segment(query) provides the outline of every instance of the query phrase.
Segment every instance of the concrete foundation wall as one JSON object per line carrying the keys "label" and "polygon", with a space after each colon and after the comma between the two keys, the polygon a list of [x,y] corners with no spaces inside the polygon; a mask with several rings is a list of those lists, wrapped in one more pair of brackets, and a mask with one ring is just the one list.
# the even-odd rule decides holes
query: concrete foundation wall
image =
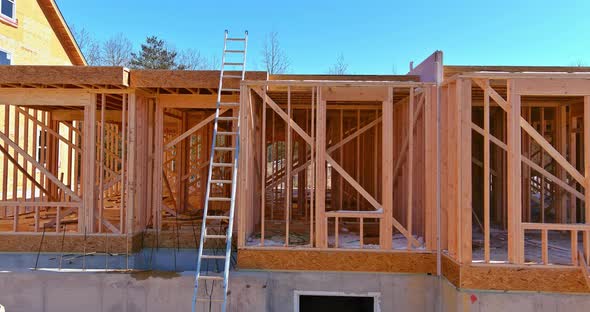
{"label": "concrete foundation wall", "polygon": [[[588,311],[590,304],[590,295],[578,295],[457,291],[448,281],[425,275],[376,274],[354,273],[274,272],[240,272],[231,272],[229,304],[229,311],[294,311],[294,291],[314,291],[361,294],[380,293],[379,311],[516,311],[520,312],[537,311]],[[116,311],[190,311],[194,279],[192,273],[155,272],[130,274],[98,273],[10,272],[0,270],[0,304],[5,306],[6,312],[23,311],[61,311],[107,312]]]}

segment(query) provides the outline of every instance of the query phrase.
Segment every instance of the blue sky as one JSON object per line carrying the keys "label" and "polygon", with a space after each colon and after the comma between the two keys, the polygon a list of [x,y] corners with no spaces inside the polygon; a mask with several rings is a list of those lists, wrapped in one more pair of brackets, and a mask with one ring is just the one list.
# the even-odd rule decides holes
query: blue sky
{"label": "blue sky", "polygon": [[133,42],[136,50],[148,35],[157,35],[179,49],[194,48],[206,56],[221,55],[223,30],[228,29],[236,35],[246,29],[250,32],[248,70],[261,69],[260,52],[266,34],[271,31],[277,31],[282,46],[290,59],[290,73],[325,73],[341,53],[353,74],[406,74],[410,61],[419,62],[437,49],[445,51],[445,64],[465,65],[573,65],[579,62],[590,67],[590,1],[545,0],[527,1],[510,0],[432,1],[421,0],[405,1],[300,0],[296,1],[172,0],[164,1],[142,0],[104,0],[98,1],[56,0],[69,24],[85,28],[102,41],[117,33],[123,33]]}

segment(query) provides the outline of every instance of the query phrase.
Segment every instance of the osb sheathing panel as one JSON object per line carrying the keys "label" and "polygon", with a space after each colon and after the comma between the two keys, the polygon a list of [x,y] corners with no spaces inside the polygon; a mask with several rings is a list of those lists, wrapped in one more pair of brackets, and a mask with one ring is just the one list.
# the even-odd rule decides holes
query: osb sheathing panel
{"label": "osb sheathing panel", "polygon": [[441,260],[441,267],[443,276],[445,276],[447,280],[457,287],[461,286],[460,285],[460,265],[445,255],[442,255]]}
{"label": "osb sheathing panel", "polygon": [[270,250],[260,249],[238,249],[238,267],[242,269],[275,270],[333,271],[381,272],[416,273],[436,273],[436,255],[429,253],[391,252],[337,250],[286,250],[274,249]]}
{"label": "osb sheathing panel", "polygon": [[12,66],[4,66],[0,67],[0,84],[61,84],[84,85],[103,85],[124,86],[128,86],[128,71],[122,67],[97,67],[75,66],[37,66],[16,65]]}
{"label": "osb sheathing panel", "polygon": [[[170,70],[132,70],[130,76],[131,87],[136,88],[155,88],[159,87],[178,88],[218,88],[220,71],[214,70],[192,71]],[[266,72],[256,71],[247,71],[245,77],[246,80],[266,80],[267,76]],[[236,79],[229,79],[223,83],[225,88],[239,88],[240,81]],[[239,72],[229,71],[225,74],[232,75],[242,74]]]}
{"label": "osb sheathing panel", "polygon": [[523,291],[566,292],[571,293],[589,293],[590,289],[587,285],[581,270],[577,267],[565,268],[515,267],[483,266],[474,266],[470,265],[461,267],[461,288],[470,289],[504,290]]}
{"label": "osb sheathing panel", "polygon": [[[68,233],[64,236],[60,233],[46,233],[44,237],[42,233],[28,234],[19,233],[17,234],[0,234],[0,252],[39,252],[70,252],[74,253],[81,252],[102,252],[107,251],[113,253],[126,253],[128,249],[126,246],[128,240],[126,236],[122,235],[111,235],[107,236],[98,234],[88,235],[85,238],[83,234],[74,234]],[[133,238],[129,237],[129,251],[132,252],[138,251],[140,247],[140,237],[137,233]]]}

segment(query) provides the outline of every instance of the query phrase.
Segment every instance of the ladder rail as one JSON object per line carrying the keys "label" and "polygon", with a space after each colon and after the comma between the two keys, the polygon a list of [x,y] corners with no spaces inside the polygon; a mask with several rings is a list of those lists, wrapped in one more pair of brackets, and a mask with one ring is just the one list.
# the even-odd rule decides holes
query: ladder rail
{"label": "ladder rail", "polygon": [[[233,232],[233,226],[235,209],[237,186],[238,163],[240,147],[240,138],[238,134],[234,139],[235,141],[235,148],[233,158],[234,165],[232,175],[232,183],[230,209],[230,216],[227,229],[226,250],[226,255],[224,269],[224,302],[222,312],[226,311],[228,287],[229,287],[229,271],[231,259],[231,248]],[[245,78],[246,57],[246,52],[243,55],[242,80]],[[247,51],[248,33],[246,30],[245,34],[244,47],[244,51]],[[235,131],[239,134],[240,132],[240,119],[238,118]],[[242,103],[241,98],[243,96],[240,91],[240,103]]]}
{"label": "ladder rail", "polygon": [[[206,191],[203,213],[203,220],[201,226],[201,234],[197,259],[197,269],[195,275],[195,284],[192,305],[192,311],[196,312],[196,306],[198,294],[199,279],[201,274],[202,257],[203,253],[205,238],[207,229],[206,224],[206,217],[208,213],[209,200],[211,188],[211,184],[207,182]],[[218,124],[217,120],[219,116],[221,97],[221,91],[223,82],[223,78],[225,58],[225,52],[227,45],[228,31],[225,29],[224,38],[224,45],[222,57],[219,86],[216,106],[215,119],[212,138],[207,181],[211,181],[212,171],[212,165],[214,158],[216,139],[217,126]]]}
{"label": "ladder rail", "polygon": [[[205,200],[203,211],[203,219],[201,227],[201,234],[197,258],[197,269],[195,275],[195,281],[192,304],[192,311],[196,312],[196,308],[197,302],[202,302],[207,300],[198,298],[199,280],[213,280],[213,284],[216,280],[223,280],[223,300],[209,298],[209,302],[223,302],[222,311],[226,311],[229,280],[229,272],[231,261],[231,248],[235,210],[235,205],[237,189],[237,180],[240,140],[239,141],[240,125],[240,118],[226,118],[220,119],[220,114],[224,78],[234,78],[243,80],[245,76],[247,43],[248,39],[248,31],[245,32],[245,37],[241,40],[236,40],[236,38],[228,38],[228,31],[226,30],[224,36],[224,46],[223,50],[217,99],[209,162]],[[226,242],[225,249],[225,256],[218,256],[212,257],[205,255],[205,259],[217,259],[224,258],[224,267],[223,278],[212,278],[212,275],[202,275],[201,270],[205,240],[209,238],[221,239],[225,238]],[[228,224],[225,235],[215,235],[207,234],[207,224],[209,204],[210,201],[218,201],[222,199],[230,202]],[[232,168],[231,189],[231,193],[230,198],[216,197],[211,197],[211,181],[213,181],[213,167],[219,167]],[[235,53],[235,51],[227,49],[227,43],[230,41],[244,41],[242,68],[241,76],[233,75],[225,76],[226,53]],[[226,120],[235,123],[235,128],[231,131],[235,131],[235,135],[231,135],[235,147],[231,148],[225,147],[217,147],[217,135],[228,135],[224,132],[218,132],[218,126],[219,120]],[[216,150],[221,152],[226,151],[230,151],[233,153],[232,164],[228,163],[214,164],[214,157]],[[216,216],[212,216],[211,220],[221,220]]]}

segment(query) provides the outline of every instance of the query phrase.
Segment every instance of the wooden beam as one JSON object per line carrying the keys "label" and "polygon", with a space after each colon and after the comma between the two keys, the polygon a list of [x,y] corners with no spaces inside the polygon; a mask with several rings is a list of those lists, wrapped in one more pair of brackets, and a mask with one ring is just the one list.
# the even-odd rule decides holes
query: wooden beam
{"label": "wooden beam", "polygon": [[382,150],[382,185],[383,189],[382,194],[383,216],[380,223],[380,232],[379,236],[381,249],[392,249],[393,215],[393,136],[391,135],[393,132],[393,87],[388,88],[388,95],[386,100],[382,102]]}
{"label": "wooden beam", "polygon": [[[407,191],[406,216],[407,218],[406,223],[406,227],[409,234],[411,237],[413,234],[413,185],[414,163],[414,105],[415,99],[414,88],[410,88],[410,91],[408,105],[408,130],[407,128],[408,147],[407,168],[408,172]],[[411,249],[411,243],[408,239],[408,249]]]}
{"label": "wooden beam", "polygon": [[[52,113],[52,119],[56,121],[82,121],[84,118],[84,111],[76,109],[55,109],[51,111]],[[121,112],[117,110],[107,110],[105,113],[105,121],[112,122],[121,122]]]}
{"label": "wooden beam", "polygon": [[[266,90],[265,88],[264,93],[262,105],[262,110],[261,133],[262,137],[261,142],[261,151],[260,149],[261,157],[260,173],[261,179],[261,219],[261,235],[260,242],[261,246],[264,246],[265,232],[265,222],[266,200],[266,189],[265,185],[266,181],[267,161],[267,148],[266,135],[267,111],[266,103],[267,101]],[[249,93],[251,92],[249,88]]]}
{"label": "wooden beam", "polygon": [[486,80],[484,87],[484,146],[484,167],[483,188],[484,193],[483,197],[484,203],[484,243],[484,261],[489,264],[490,260],[490,185],[490,106],[489,100],[490,94],[489,89],[489,80]]}
{"label": "wooden beam", "polygon": [[377,101],[381,102],[387,100],[388,92],[387,93],[388,88],[384,87],[371,88],[365,87],[350,87],[327,87],[324,93],[326,101]]}
{"label": "wooden beam", "polygon": [[590,87],[590,80],[586,79],[561,79],[539,78],[529,78],[525,79],[518,79],[515,85],[515,92],[521,95],[545,95],[554,96],[558,95],[577,96],[585,96],[589,93]]}
{"label": "wooden beam", "polygon": [[[285,186],[285,190],[287,193],[285,197],[286,202],[285,211],[286,233],[285,241],[285,245],[288,246],[289,245],[290,229],[291,209],[292,201],[292,178],[291,174],[292,166],[292,134],[291,127],[286,127],[287,134],[286,149],[286,174],[287,180]],[[287,91],[288,103],[287,113],[288,115],[288,120],[292,120],[291,103],[291,87],[289,86]]]}
{"label": "wooden beam", "polygon": [[84,113],[82,151],[82,165],[83,203],[83,207],[79,212],[79,232],[83,233],[90,232],[94,232],[94,225],[95,213],[94,209],[95,205],[95,169],[96,155],[95,151],[96,145],[96,119],[97,97],[93,95],[91,104],[85,107]]}
{"label": "wooden beam", "polygon": [[[215,94],[210,95],[206,94],[159,94],[158,98],[162,106],[166,108],[192,108],[211,109],[215,109],[217,105],[217,95]],[[227,102],[236,103],[240,100],[238,95],[222,95],[221,102]]]}
{"label": "wooden beam", "polygon": [[0,89],[0,103],[19,106],[29,106],[33,105],[38,106],[88,106],[92,100],[92,94],[86,91],[72,91],[49,89],[20,89],[16,90],[12,89]]}
{"label": "wooden beam", "polygon": [[472,149],[472,131],[471,127],[472,119],[471,113],[472,109],[471,80],[465,79],[457,80],[457,99],[459,100],[460,124],[460,153],[459,157],[460,163],[460,186],[459,215],[461,216],[459,220],[460,242],[460,261],[464,264],[472,262],[472,215],[473,211],[472,206],[472,169],[471,165]]}
{"label": "wooden beam", "polygon": [[135,218],[136,194],[136,141],[137,143],[136,134],[136,104],[137,98],[136,94],[129,94],[128,99],[128,112],[127,116],[128,120],[127,135],[128,139],[127,148],[127,174],[126,187],[127,191],[126,198],[127,205],[126,224],[126,233],[130,234],[134,232],[135,224],[134,220]]}
{"label": "wooden beam", "polygon": [[524,256],[521,252],[524,243],[523,234],[520,228],[521,222],[521,146],[521,126],[518,124],[521,117],[520,96],[514,91],[514,80],[508,80],[508,97],[510,105],[510,110],[507,114],[507,143],[508,148],[507,155],[507,182],[508,226],[508,259],[510,263],[522,264],[524,261]]}
{"label": "wooden beam", "polygon": [[[327,220],[325,214],[326,188],[326,125],[327,121],[326,110],[326,101],[323,99],[321,87],[318,92],[317,122],[316,129],[316,145],[317,156],[316,163],[316,209],[315,213],[316,219],[316,247],[321,248],[327,248]],[[272,108],[272,100],[269,99],[268,103]]]}
{"label": "wooden beam", "polygon": [[[586,224],[590,224],[590,96],[584,96],[584,110],[583,121],[584,137],[583,135],[584,143],[584,164],[585,176],[584,180],[585,198],[587,199],[585,202],[585,213],[584,215]],[[583,235],[583,239],[584,251],[586,258],[586,262],[590,264],[590,231],[585,231]]]}

